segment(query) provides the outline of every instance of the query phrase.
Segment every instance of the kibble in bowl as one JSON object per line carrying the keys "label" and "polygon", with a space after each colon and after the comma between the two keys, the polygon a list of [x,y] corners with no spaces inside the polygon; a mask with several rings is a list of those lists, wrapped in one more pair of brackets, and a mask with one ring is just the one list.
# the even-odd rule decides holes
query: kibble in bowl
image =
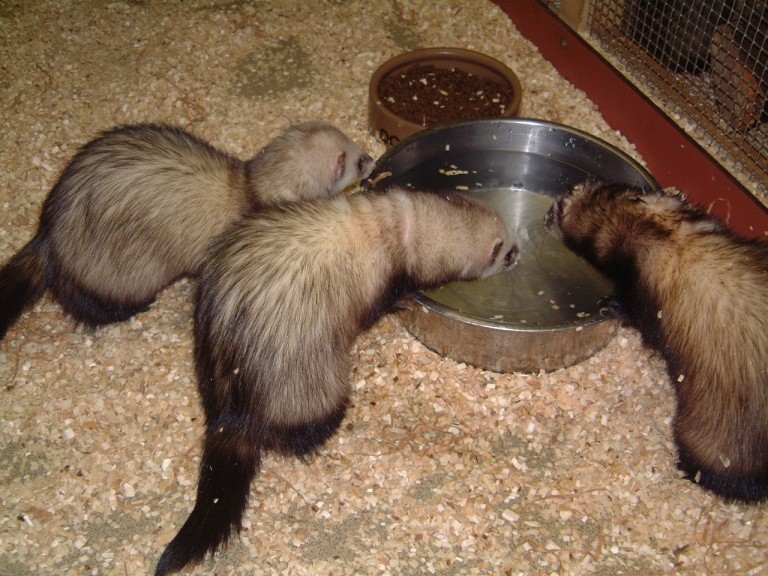
{"label": "kibble in bowl", "polygon": [[448,122],[486,118],[511,118],[517,115],[522,97],[522,87],[515,73],[498,60],[478,52],[456,48],[431,48],[411,51],[395,57],[381,65],[372,76],[369,86],[369,125],[372,132],[382,141],[389,146],[424,128]]}

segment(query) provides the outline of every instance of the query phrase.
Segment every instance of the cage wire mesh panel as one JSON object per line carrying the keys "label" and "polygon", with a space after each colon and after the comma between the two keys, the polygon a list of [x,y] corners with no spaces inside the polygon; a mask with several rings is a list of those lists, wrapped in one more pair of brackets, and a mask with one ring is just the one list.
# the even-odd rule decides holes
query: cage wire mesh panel
{"label": "cage wire mesh panel", "polygon": [[578,3],[582,11],[577,31],[673,120],[690,135],[757,198],[768,207],[768,13],[765,0],[706,0],[693,2],[688,0],[548,0],[543,3],[555,13],[562,13],[569,4]]}

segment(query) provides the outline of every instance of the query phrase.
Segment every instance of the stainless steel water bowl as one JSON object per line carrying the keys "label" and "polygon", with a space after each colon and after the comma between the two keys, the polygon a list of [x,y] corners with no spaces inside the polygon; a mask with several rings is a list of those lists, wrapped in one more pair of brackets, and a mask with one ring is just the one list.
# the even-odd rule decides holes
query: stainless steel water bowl
{"label": "stainless steel water bowl", "polygon": [[544,230],[544,217],[555,197],[588,178],[616,181],[648,189],[658,189],[658,183],[642,166],[608,143],[574,128],[538,120],[490,119],[443,125],[414,134],[386,152],[379,160],[371,178],[375,190],[394,185],[445,191],[459,191],[490,202],[516,235],[522,252],[519,263],[512,270],[483,280],[451,283],[438,289],[416,294],[401,315],[406,328],[428,347],[442,355],[496,372],[534,372],[555,370],[581,362],[603,348],[616,333],[617,323],[600,315],[600,301],[612,293],[613,285]]}

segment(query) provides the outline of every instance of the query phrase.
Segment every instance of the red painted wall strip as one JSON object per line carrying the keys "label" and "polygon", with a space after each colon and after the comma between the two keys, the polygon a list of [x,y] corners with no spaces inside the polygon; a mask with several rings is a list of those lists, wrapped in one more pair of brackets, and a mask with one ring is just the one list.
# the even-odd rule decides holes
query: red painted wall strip
{"label": "red painted wall strip", "polygon": [[524,36],[536,45],[544,57],[553,64],[564,78],[586,93],[598,107],[605,120],[634,144],[647,163],[647,167],[663,187],[674,186],[696,202],[706,207],[729,223],[736,232],[748,236],[764,237],[768,235],[768,210],[746,190],[696,143],[566,25],[553,14],[538,0],[491,0],[504,11]]}

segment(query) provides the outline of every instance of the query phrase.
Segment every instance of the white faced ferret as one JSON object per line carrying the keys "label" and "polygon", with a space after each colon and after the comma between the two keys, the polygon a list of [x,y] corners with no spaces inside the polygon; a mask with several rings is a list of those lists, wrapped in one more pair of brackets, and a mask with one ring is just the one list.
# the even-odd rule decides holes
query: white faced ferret
{"label": "white faced ferret", "polygon": [[195,312],[195,355],[199,388],[207,420],[196,503],[188,519],[160,558],[155,575],[161,576],[197,561],[227,542],[233,529],[239,532],[251,481],[257,473],[264,448],[306,458],[337,431],[350,401],[349,351],[356,337],[411,292],[459,279],[472,280],[511,268],[518,260],[518,247],[500,217],[487,205],[460,195],[445,195],[396,189],[384,193],[366,192],[327,200],[278,207],[237,222],[213,243],[200,277]]}
{"label": "white faced ferret", "polygon": [[182,276],[195,275],[209,241],[235,219],[279,202],[313,199],[335,195],[356,180],[369,176],[374,161],[338,129],[324,122],[310,122],[289,127],[252,159],[243,161],[178,128],[158,125],[131,125],[110,130],[84,146],[68,165],[44,203],[36,236],[0,270],[0,340],[24,310],[49,289],[68,313],[89,327],[124,320],[148,308],[160,290]]}
{"label": "white faced ferret", "polygon": [[645,342],[659,351],[665,359],[677,398],[674,434],[679,454],[679,467],[692,481],[727,498],[753,502],[768,497],[768,243],[736,237],[721,222],[678,196],[644,192],[621,185],[593,183],[578,188],[558,200],[547,216],[547,228],[617,284],[613,312],[640,330]]}

